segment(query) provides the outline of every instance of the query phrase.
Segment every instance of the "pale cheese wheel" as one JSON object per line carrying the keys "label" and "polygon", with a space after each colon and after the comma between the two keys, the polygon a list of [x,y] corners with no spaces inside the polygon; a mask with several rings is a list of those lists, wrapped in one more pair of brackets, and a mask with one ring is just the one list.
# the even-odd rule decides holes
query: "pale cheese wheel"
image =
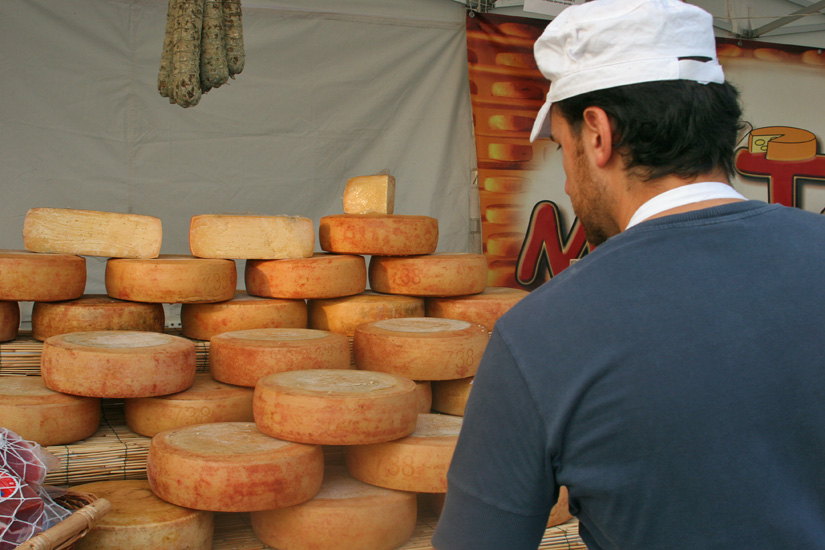
{"label": "pale cheese wheel", "polygon": [[411,215],[365,214],[344,214],[321,217],[320,221],[319,238],[321,247],[324,251],[346,254],[398,256],[429,254],[435,251],[438,241],[438,219],[425,216]]}
{"label": "pale cheese wheel", "polygon": [[462,378],[464,379],[436,381],[432,383],[432,410],[441,413],[459,416],[463,416],[473,383],[474,377]]}
{"label": "pale cheese wheel", "polygon": [[307,326],[307,308],[305,300],[261,298],[239,290],[232,299],[223,302],[199,304],[191,303],[182,304],[180,312],[182,334],[189,338],[200,340],[208,340],[213,336],[226,332],[263,328],[303,328]]}
{"label": "pale cheese wheel", "polygon": [[347,469],[353,477],[366,483],[387,488],[420,493],[443,493],[447,491],[447,473],[457,442],[463,419],[455,416],[432,414],[420,414],[418,420],[416,429],[407,437],[383,443],[351,446],[345,449]]}
{"label": "pale cheese wheel", "polygon": [[317,253],[308,258],[289,260],[250,260],[245,263],[245,285],[248,293],[256,296],[291,299],[330,298],[357,294],[365,290],[367,280],[365,259],[361,256],[353,255],[340,255]]}
{"label": "pale cheese wheel", "polygon": [[256,386],[253,407],[255,422],[261,431],[276,438],[305,443],[328,445],[356,445],[396,439],[409,434],[415,427],[418,405],[414,381],[392,374],[350,370],[304,370],[275,374],[262,378]]}
{"label": "pale cheese wheel", "polygon": [[69,333],[50,337],[44,342],[41,357],[41,372],[45,386],[58,392],[95,397],[118,398],[144,397],[169,394],[182,391],[193,384],[196,367],[195,343],[190,340],[173,335],[150,332],[126,331],[94,331]]}
{"label": "pale cheese wheel", "polygon": [[195,256],[205,258],[242,259],[289,259],[309,257],[313,252],[315,241],[313,221],[305,217],[289,216],[234,215],[194,215],[190,221],[189,239],[190,251]]}
{"label": "pale cheese wheel", "polygon": [[394,373],[415,380],[449,380],[469,377],[475,374],[489,338],[489,331],[483,326],[460,320],[431,318],[425,317],[386,320],[363,324],[357,327],[353,342],[353,348],[356,365],[359,369]]}
{"label": "pale cheese wheel", "polygon": [[216,381],[207,373],[197,373],[192,386],[181,392],[163,396],[125,399],[124,406],[126,423],[131,431],[149,437],[163,431],[194,424],[222,422],[253,422],[252,402],[253,392],[252,388],[233,386]]}
{"label": "pale cheese wheel", "polygon": [[76,299],[83,295],[86,283],[86,260],[77,255],[36,253],[16,250],[0,250],[0,301],[55,301]]}
{"label": "pale cheese wheel", "polygon": [[100,421],[101,413],[100,400],[93,397],[82,397],[60,393],[47,388],[41,378],[36,376],[0,376],[0,425],[13,431],[25,440],[35,441],[42,446],[69,444],[89,437],[97,431]]}
{"label": "pale cheese wheel", "polygon": [[32,335],[35,339],[43,341],[52,336],[74,332],[110,330],[165,332],[165,315],[162,305],[118,300],[105,295],[89,294],[74,300],[58,302],[34,302],[31,315]]}
{"label": "pale cheese wheel", "polygon": [[372,213],[387,214],[393,214],[395,193],[395,178],[390,175],[372,175],[368,176],[360,176],[351,178],[347,181],[342,200],[343,211],[347,214],[368,214]]}
{"label": "pale cheese wheel", "polygon": [[155,259],[111,259],[107,261],[105,276],[106,293],[112,298],[142,302],[157,303],[205,303],[226,301],[234,296],[237,283],[237,274],[234,261],[225,259],[205,259],[192,256],[162,255]]}
{"label": "pale cheese wheel", "polygon": [[20,310],[18,302],[14,301],[0,301],[0,342],[12,340],[18,336],[20,321]]}
{"label": "pale cheese wheel", "polygon": [[407,257],[392,257],[372,256],[369,268],[369,279],[371,288],[377,292],[417,296],[452,296],[474,294],[483,291],[487,284],[487,263],[484,255],[463,253],[464,254],[436,254]]}
{"label": "pale cheese wheel", "polygon": [[417,499],[414,493],[391,490],[366,484],[351,477],[342,466],[326,467],[321,489],[313,499],[298,505],[277,510],[255,512],[251,514],[252,528],[256,537],[269,546],[285,550],[394,550],[409,540],[414,530],[417,518]]}
{"label": "pale cheese wheel", "polygon": [[431,381],[415,381],[416,385],[416,394],[418,406],[418,413],[431,413],[433,396],[432,389],[432,385]]}
{"label": "pale cheese wheel", "polygon": [[487,287],[483,292],[471,295],[452,297],[433,297],[427,298],[425,303],[427,316],[431,317],[463,320],[479,324],[492,331],[495,323],[499,318],[529,293],[519,289],[503,287]]}
{"label": "pale cheese wheel", "polygon": [[71,487],[72,491],[92,494],[99,498],[104,498],[110,502],[111,510],[96,520],[90,530],[76,543],[75,550],[125,550],[148,549],[179,550],[211,550],[213,546],[214,518],[212,512],[184,508],[164,501],[153,494],[147,480],[111,480],[84,484]]}
{"label": "pale cheese wheel", "polygon": [[162,240],[162,224],[159,218],[144,215],[86,210],[51,208],[34,208],[27,212],[23,227],[24,248],[36,252],[41,252],[124,258],[153,258],[159,256]]}
{"label": "pale cheese wheel", "polygon": [[244,512],[275,509],[298,504],[312,498],[320,489],[324,469],[322,448],[317,445],[309,445],[279,440],[262,433],[251,423],[222,422],[188,426],[162,432],[152,438],[147,459],[147,476],[153,492],[167,502],[195,509],[225,512]]}
{"label": "pale cheese wheel", "polygon": [[235,385],[253,387],[264,376],[288,371],[310,369],[351,369],[349,340],[342,335],[320,330],[276,328],[277,329],[254,329],[218,334],[210,339],[209,365],[212,376],[215,380]]}
{"label": "pale cheese wheel", "polygon": [[418,297],[384,294],[371,291],[366,291],[353,296],[329,299],[314,299],[307,302],[309,327],[353,336],[358,325],[368,322],[396,318],[425,316],[425,303],[423,298]]}

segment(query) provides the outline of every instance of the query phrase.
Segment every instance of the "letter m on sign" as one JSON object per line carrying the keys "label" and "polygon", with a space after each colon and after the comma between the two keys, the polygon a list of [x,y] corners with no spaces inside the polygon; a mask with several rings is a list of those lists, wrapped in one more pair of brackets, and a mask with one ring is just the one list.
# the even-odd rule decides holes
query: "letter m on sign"
{"label": "letter m on sign", "polygon": [[565,239],[562,233],[561,216],[557,205],[551,201],[539,201],[533,208],[525,238],[518,259],[516,270],[516,278],[519,284],[527,286],[535,282],[543,265],[547,268],[550,279],[570,265],[570,261],[584,256],[589,250],[583,228],[577,217]]}

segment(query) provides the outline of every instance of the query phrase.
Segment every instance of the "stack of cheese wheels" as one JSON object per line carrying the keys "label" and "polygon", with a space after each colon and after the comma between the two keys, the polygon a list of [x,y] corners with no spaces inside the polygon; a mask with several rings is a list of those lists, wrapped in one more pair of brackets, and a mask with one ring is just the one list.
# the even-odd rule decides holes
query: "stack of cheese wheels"
{"label": "stack of cheese wheels", "polygon": [[104,295],[90,294],[74,300],[58,302],[34,302],[31,319],[33,338],[43,341],[52,336],[74,332],[115,330],[164,332],[165,315],[162,304],[141,303],[118,300]]}
{"label": "stack of cheese wheels", "polygon": [[418,296],[456,296],[480,293],[485,289],[487,282],[487,265],[485,257],[480,254],[431,254],[407,257],[397,257],[375,256],[371,258],[369,269],[369,281],[372,289],[382,293]]}
{"label": "stack of cheese wheels", "polygon": [[474,376],[490,335],[483,326],[459,320],[422,317],[383,320],[359,325],[356,329],[353,343],[356,366],[360,369],[393,373],[415,380],[450,380]]}
{"label": "stack of cheese wheels", "polygon": [[[503,287],[489,287],[480,293],[465,296],[447,297],[426,297],[426,312],[428,317],[454,319],[477,323],[492,331],[495,323],[500,317],[529,293],[523,290]],[[438,412],[462,416],[472,387],[473,377],[461,378],[463,379],[435,381],[432,385],[432,409]]]}
{"label": "stack of cheese wheels", "polygon": [[426,316],[433,317],[463,320],[483,325],[490,331],[493,330],[495,322],[505,313],[529,293],[519,289],[503,287],[487,287],[482,292],[463,296],[445,297],[429,297],[425,299]]}
{"label": "stack of cheese wheels", "polygon": [[191,387],[181,392],[163,396],[126,399],[124,405],[126,422],[131,431],[149,437],[153,436],[162,431],[194,424],[224,422],[252,422],[254,418],[252,411],[253,389],[229,385],[213,380],[208,373],[197,373]]}
{"label": "stack of cheese wheels", "polygon": [[162,500],[153,494],[147,480],[119,480],[97,482],[74,486],[71,490],[92,494],[99,498],[106,498],[111,504],[111,510],[97,520],[89,531],[74,547],[78,550],[153,549],[174,550],[211,550],[213,546],[214,521],[212,512],[181,507]]}
{"label": "stack of cheese wheels", "polygon": [[313,222],[308,218],[293,216],[230,215],[199,215],[191,218],[190,223],[189,238],[190,250],[193,255],[204,258],[245,259],[285,259],[304,258],[312,255],[315,241]]}
{"label": "stack of cheese wheels", "polygon": [[408,436],[392,441],[367,445],[358,445],[348,446],[345,450],[347,469],[354,478],[370,484],[393,489],[422,493],[445,493],[447,489],[447,473],[457,442],[463,418],[448,415],[430,414],[420,414],[415,430]]}
{"label": "stack of cheese wheels", "polygon": [[159,303],[184,303],[217,302],[229,300],[236,294],[237,274],[234,261],[227,259],[203,259],[192,256],[170,255],[161,255],[153,259],[136,259],[114,258],[107,261],[105,273],[105,283],[107,294],[113,298],[140,302]]}
{"label": "stack of cheese wheels", "polygon": [[[310,328],[326,330],[347,335],[351,345],[357,325],[369,322],[387,319],[425,316],[425,300],[419,297],[383,294],[371,291],[366,291],[358,295],[334,299],[308,300],[308,321]],[[432,404],[432,393],[429,381],[416,381],[416,388],[419,401],[419,412],[429,412]],[[351,364],[355,365],[354,353],[351,358]]]}
{"label": "stack of cheese wheels", "polygon": [[295,442],[328,445],[356,445],[388,441],[406,436],[415,429],[418,407],[414,382],[399,375],[353,370],[329,370],[323,369],[285,372],[264,377],[256,384],[253,405],[255,422],[261,431],[273,437]]}
{"label": "stack of cheese wheels", "polygon": [[322,487],[317,495],[305,503],[277,510],[255,512],[251,514],[253,532],[263,542],[271,547],[287,550],[395,550],[411,538],[417,518],[417,502],[415,493],[392,490],[367,484],[350,477],[343,466],[326,466]]}
{"label": "stack of cheese wheels", "polygon": [[286,260],[251,260],[246,262],[245,271],[245,283],[247,291],[252,295],[275,298],[295,299],[332,298],[357,294],[365,290],[367,281],[366,264],[364,258],[358,255],[339,255],[318,253],[306,258]]}
{"label": "stack of cheese wheels", "polygon": [[0,301],[23,301],[48,302],[77,299],[83,295],[86,283],[86,262],[84,258],[74,255],[37,253],[15,250],[0,250]]}
{"label": "stack of cheese wheels", "polygon": [[317,494],[323,478],[323,453],[320,446],[283,441],[263,434],[251,423],[222,422],[188,426],[162,432],[152,437],[147,462],[147,476],[153,492],[162,499],[177,505],[196,509],[227,512],[244,512],[275,509],[294,505],[308,500]]}
{"label": "stack of cheese wheels", "polygon": [[249,295],[244,291],[238,289],[232,299],[223,302],[199,304],[191,303],[182,304],[180,313],[182,333],[185,337],[198,340],[208,340],[213,336],[226,332],[264,328],[305,328],[307,324],[307,307],[305,300],[268,299]]}
{"label": "stack of cheese wheels", "polygon": [[18,334],[20,322],[20,310],[18,302],[14,301],[0,301],[0,342],[3,342],[15,339]]}
{"label": "stack of cheese wheels", "polygon": [[122,258],[153,258],[158,256],[162,240],[162,228],[160,219],[143,215],[70,209],[42,208],[35,208],[28,211],[24,221],[23,231],[24,245],[30,251]]}
{"label": "stack of cheese wheels", "polygon": [[39,376],[1,376],[0,381],[0,426],[10,429],[26,440],[34,441],[43,446],[68,444],[84,439],[94,433],[98,428],[101,416],[100,399],[92,397],[84,397],[59,393],[47,388]]}
{"label": "stack of cheese wheels", "polygon": [[398,256],[429,254],[435,251],[438,241],[438,223],[436,219],[427,216],[384,214],[342,214],[322,217],[319,226],[319,237],[321,248],[325,251],[343,254]]}
{"label": "stack of cheese wheels", "polygon": [[308,369],[351,369],[348,339],[342,335],[325,331],[306,329],[272,328],[274,329],[254,329],[222,333],[212,337],[210,341],[209,365],[212,376],[215,380],[235,385],[254,387],[260,378],[268,375],[288,371]]}
{"label": "stack of cheese wheels", "polygon": [[190,340],[172,335],[150,332],[126,331],[94,331],[63,334],[50,337],[44,342],[41,357],[41,371],[44,383],[49,388],[59,392],[84,396],[114,398],[144,397],[169,394],[182,391],[193,384],[196,367],[195,344]]}

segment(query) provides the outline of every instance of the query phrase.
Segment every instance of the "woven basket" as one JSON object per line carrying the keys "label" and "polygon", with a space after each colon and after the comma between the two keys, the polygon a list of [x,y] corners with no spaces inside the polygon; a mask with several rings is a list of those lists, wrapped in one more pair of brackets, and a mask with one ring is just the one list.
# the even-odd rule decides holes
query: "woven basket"
{"label": "woven basket", "polygon": [[45,531],[33,537],[18,547],[17,550],[73,550],[77,542],[88,533],[98,520],[112,508],[108,500],[97,497],[89,493],[68,491],[63,495],[54,499],[59,504],[73,513],[59,523]]}

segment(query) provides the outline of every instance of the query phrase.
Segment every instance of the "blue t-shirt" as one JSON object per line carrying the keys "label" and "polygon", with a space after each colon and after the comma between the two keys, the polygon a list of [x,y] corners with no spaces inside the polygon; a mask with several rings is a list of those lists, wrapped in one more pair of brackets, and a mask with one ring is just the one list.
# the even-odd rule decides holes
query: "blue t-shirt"
{"label": "blue t-shirt", "polygon": [[548,513],[562,485],[568,487],[571,511],[580,521],[580,533],[589,548],[678,549],[825,548],[825,218],[814,213],[753,201],[747,201],[646,221],[612,238],[519,303],[498,321],[474,382],[449,476],[449,494],[432,544],[440,550],[535,549],[540,544]]}

